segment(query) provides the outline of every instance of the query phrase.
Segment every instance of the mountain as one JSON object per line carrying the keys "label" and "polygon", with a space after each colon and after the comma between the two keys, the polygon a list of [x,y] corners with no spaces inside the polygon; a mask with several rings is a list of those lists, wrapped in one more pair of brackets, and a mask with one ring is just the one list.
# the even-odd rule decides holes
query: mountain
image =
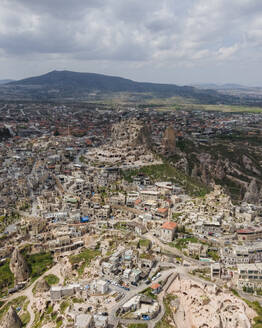
{"label": "mountain", "polygon": [[194,84],[191,86],[201,89],[207,89],[218,90],[243,89],[249,89],[249,87],[238,84],[230,83],[224,84],[206,83],[200,83],[198,84]]}
{"label": "mountain", "polygon": [[230,83],[224,84],[214,84],[210,83],[212,84],[198,84],[192,85],[195,87],[200,90],[213,90],[221,94],[221,95],[225,95],[243,99],[245,99],[245,104],[248,105],[256,105],[260,107],[262,106],[262,87],[253,87],[237,84]]}
{"label": "mountain", "polygon": [[[222,96],[214,90],[202,90],[189,86],[179,86],[171,84],[164,84],[140,82],[136,82],[132,80],[119,77],[92,73],[81,73],[69,71],[53,71],[40,76],[32,77],[8,83],[2,90],[5,94],[23,96],[35,99],[52,99],[73,98],[81,99],[88,98],[90,94],[113,93],[123,92],[132,93],[151,93],[158,97],[164,97],[179,96],[193,99],[203,103],[228,103],[232,102],[232,96]],[[1,97],[1,89],[0,94]]]}
{"label": "mountain", "polygon": [[143,83],[134,81],[120,77],[91,73],[83,73],[68,71],[53,71],[40,76],[28,78],[9,83],[9,85],[24,86],[34,86],[54,88],[65,89],[77,88],[78,89],[84,89],[89,91],[114,92],[119,92],[123,91],[128,92],[165,92],[170,93],[179,92],[190,93],[194,91],[194,88],[190,87],[185,87],[169,84]]}
{"label": "mountain", "polygon": [[0,80],[0,86],[2,84],[6,84],[14,81],[15,80],[7,79],[2,79],[4,80]]}

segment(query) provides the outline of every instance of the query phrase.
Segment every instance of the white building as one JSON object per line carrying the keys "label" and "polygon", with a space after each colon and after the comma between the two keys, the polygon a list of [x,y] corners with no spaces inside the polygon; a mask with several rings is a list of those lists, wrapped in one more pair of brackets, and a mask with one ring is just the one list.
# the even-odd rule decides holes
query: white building
{"label": "white building", "polygon": [[108,316],[105,316],[96,314],[94,315],[94,319],[95,327],[98,328],[104,328],[108,327]]}
{"label": "white building", "polygon": [[237,282],[238,288],[249,287],[249,288],[258,289],[262,288],[262,263],[258,263],[254,264],[239,264],[237,265],[238,269],[238,280]]}
{"label": "white building", "polygon": [[75,321],[74,328],[89,328],[93,327],[93,319],[91,315],[89,314],[80,314],[76,316]]}
{"label": "white building", "polygon": [[109,289],[109,282],[100,279],[92,282],[90,286],[90,289],[92,293],[104,294],[108,293]]}

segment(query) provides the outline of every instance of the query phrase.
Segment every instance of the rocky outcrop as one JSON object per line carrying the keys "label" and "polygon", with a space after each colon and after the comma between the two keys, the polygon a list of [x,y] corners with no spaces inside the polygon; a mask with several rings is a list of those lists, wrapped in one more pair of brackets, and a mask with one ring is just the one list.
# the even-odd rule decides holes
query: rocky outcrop
{"label": "rocky outcrop", "polygon": [[29,269],[27,264],[23,256],[19,251],[17,248],[13,250],[12,256],[10,262],[10,269],[14,275],[15,281],[16,284],[27,280],[29,277]]}
{"label": "rocky outcrop", "polygon": [[197,281],[192,280],[190,279],[183,278],[179,279],[176,279],[169,289],[170,294],[175,293],[182,305],[178,312],[183,311],[185,317],[181,318],[183,327],[228,328],[251,328],[251,323],[256,314],[253,310],[246,305],[244,301],[238,298],[233,295],[218,289],[214,286]]}
{"label": "rocky outcrop", "polygon": [[138,133],[138,136],[136,142],[139,145],[144,145],[146,148],[151,149],[152,147],[151,131],[149,127],[150,126],[144,125]]}
{"label": "rocky outcrop", "polygon": [[50,290],[50,286],[49,285],[43,277],[42,279],[41,279],[36,283],[35,290],[36,293],[41,293],[46,292]]}
{"label": "rocky outcrop", "polygon": [[243,201],[249,203],[257,203],[259,202],[260,194],[259,189],[257,183],[255,179],[253,179],[249,185],[245,194],[244,197]]}
{"label": "rocky outcrop", "polygon": [[[115,144],[119,144],[131,146],[133,147],[137,145],[139,139],[141,143],[140,137],[144,134],[150,134],[144,126],[137,120],[133,119],[134,120],[124,120],[120,122],[113,125],[111,131],[111,135],[112,143]],[[143,128],[144,127],[144,133],[140,133]]]}
{"label": "rocky outcrop", "polygon": [[197,178],[198,174],[198,167],[195,163],[191,173],[191,177],[193,178]]}
{"label": "rocky outcrop", "polygon": [[9,309],[2,319],[2,321],[0,324],[0,328],[20,328],[22,327],[22,323],[18,315],[13,307],[10,307]]}
{"label": "rocky outcrop", "polygon": [[[219,147],[212,149],[212,145],[208,146],[205,146],[206,151],[197,152],[197,148],[182,151],[178,154],[183,160],[178,160],[173,164],[177,169],[188,174],[193,178],[197,178],[202,183],[209,186],[213,183],[220,184],[224,187],[226,192],[231,196],[234,201],[243,201],[255,204],[262,204],[262,181],[261,177],[262,173],[262,169],[259,169],[258,160],[254,160],[252,156],[243,155],[235,148],[232,149],[220,144]],[[234,156],[231,155],[234,150]]]}
{"label": "rocky outcrop", "polygon": [[214,171],[214,174],[217,179],[221,180],[226,176],[225,169],[225,168],[221,160],[218,160],[216,163]]}
{"label": "rocky outcrop", "polygon": [[242,161],[244,166],[246,169],[251,171],[252,169],[252,160],[245,155],[242,156]]}
{"label": "rocky outcrop", "polygon": [[246,169],[260,176],[261,176],[261,172],[256,168],[253,162],[250,158],[245,155],[242,156],[242,161],[245,168]]}
{"label": "rocky outcrop", "polygon": [[163,144],[166,154],[167,152],[170,156],[171,155],[175,154],[176,148],[176,134],[174,128],[171,126],[169,126],[165,131],[163,140]]}
{"label": "rocky outcrop", "polygon": [[209,185],[210,183],[210,177],[208,169],[209,168],[205,165],[201,165],[201,180],[205,185]]}
{"label": "rocky outcrop", "polygon": [[183,157],[181,158],[176,162],[174,166],[179,170],[184,173],[187,174],[189,174],[189,168],[188,161],[186,157]]}

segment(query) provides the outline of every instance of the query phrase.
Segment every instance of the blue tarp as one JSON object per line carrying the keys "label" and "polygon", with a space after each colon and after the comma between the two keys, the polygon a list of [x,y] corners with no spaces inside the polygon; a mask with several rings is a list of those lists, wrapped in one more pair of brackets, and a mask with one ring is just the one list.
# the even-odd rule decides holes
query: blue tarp
{"label": "blue tarp", "polygon": [[89,222],[89,217],[87,216],[83,217],[81,217],[80,220],[81,223],[84,223]]}

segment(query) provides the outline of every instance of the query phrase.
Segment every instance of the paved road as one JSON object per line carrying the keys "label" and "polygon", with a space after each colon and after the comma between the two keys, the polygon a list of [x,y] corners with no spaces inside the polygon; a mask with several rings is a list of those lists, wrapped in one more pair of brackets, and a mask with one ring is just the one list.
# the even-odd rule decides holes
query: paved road
{"label": "paved road", "polygon": [[[133,289],[126,293],[125,297],[116,304],[112,309],[109,315],[109,323],[113,325],[114,326],[116,326],[119,321],[124,322],[124,319],[119,319],[116,315],[117,310],[121,308],[126,302],[136,295],[140,293],[150,286],[144,283],[143,284]],[[176,269],[175,268],[171,269],[161,272],[161,276],[153,282],[159,282],[164,280],[169,276],[174,273],[176,273]],[[127,324],[128,323],[133,322],[131,323],[141,322],[141,321],[142,320],[128,320]],[[162,309],[161,314],[163,314],[163,305],[162,303]],[[143,322],[145,322],[146,321],[142,321]]]}
{"label": "paved road", "polygon": [[35,314],[32,308],[32,304],[34,299],[33,290],[37,282],[45,276],[51,274],[52,274],[56,275],[59,279],[59,283],[61,282],[62,284],[62,279],[63,279],[60,272],[60,265],[59,263],[57,264],[47,271],[40,277],[36,280],[28,287],[3,299],[3,300],[7,301],[5,303],[10,301],[20,296],[25,296],[28,298],[29,302],[27,309],[30,315],[30,320],[26,327],[31,328],[33,324],[35,318]]}
{"label": "paved road", "polygon": [[260,303],[261,307],[262,305],[262,297],[249,294],[250,293],[246,293],[240,290],[237,290],[237,291],[241,297],[248,300],[252,302],[256,301]]}

